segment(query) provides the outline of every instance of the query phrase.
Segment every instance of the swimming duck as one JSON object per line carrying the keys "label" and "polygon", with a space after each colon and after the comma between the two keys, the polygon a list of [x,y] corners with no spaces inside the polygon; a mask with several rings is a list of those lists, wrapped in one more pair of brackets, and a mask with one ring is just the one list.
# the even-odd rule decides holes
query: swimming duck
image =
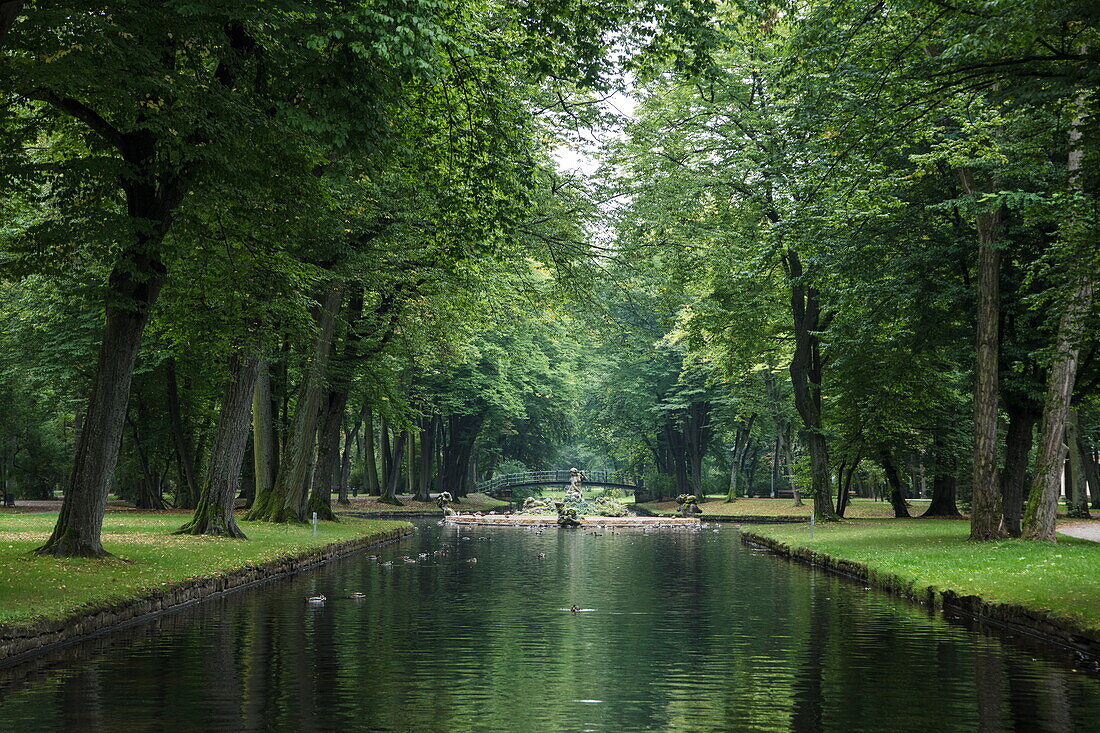
{"label": "swimming duck", "polygon": [[311,604],[318,605],[324,604],[327,599],[324,595],[318,595],[318,596],[307,597],[307,603]]}
{"label": "swimming duck", "polygon": [[361,599],[366,598],[366,594],[359,592],[353,592],[346,597],[352,599]]}
{"label": "swimming duck", "polygon": [[475,563],[477,562],[477,558],[471,558],[466,561],[468,563]]}

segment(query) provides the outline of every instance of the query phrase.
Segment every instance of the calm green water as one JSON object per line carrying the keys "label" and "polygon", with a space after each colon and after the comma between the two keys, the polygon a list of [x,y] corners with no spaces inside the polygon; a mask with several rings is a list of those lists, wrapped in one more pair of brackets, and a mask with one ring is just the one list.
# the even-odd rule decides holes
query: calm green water
{"label": "calm green water", "polygon": [[[225,731],[248,730],[327,731],[632,731],[636,730],[811,731],[1100,731],[1100,676],[1072,671],[1067,661],[998,637],[968,631],[912,605],[741,545],[733,528],[698,533],[628,531],[596,537],[574,531],[506,529],[459,530],[425,524],[416,537],[382,549],[382,560],[449,547],[449,556],[387,567],[361,556],[98,639],[18,668],[0,671],[0,731]],[[304,598],[319,592],[330,598],[324,607],[307,607]],[[369,594],[365,601],[341,598],[354,590]],[[574,603],[590,610],[573,616],[567,609]]]}

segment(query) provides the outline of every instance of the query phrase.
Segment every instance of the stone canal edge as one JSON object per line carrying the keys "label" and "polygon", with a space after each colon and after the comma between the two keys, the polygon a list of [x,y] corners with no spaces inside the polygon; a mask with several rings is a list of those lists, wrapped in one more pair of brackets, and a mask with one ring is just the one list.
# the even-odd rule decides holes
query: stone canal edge
{"label": "stone canal edge", "polygon": [[176,611],[204,601],[302,572],[361,551],[400,539],[413,533],[414,527],[410,524],[368,534],[357,538],[314,548],[300,554],[284,556],[217,575],[182,580],[152,591],[146,595],[111,604],[92,608],[63,619],[53,619],[23,624],[0,624],[0,667],[10,666],[45,652],[119,629],[139,624],[160,615]]}
{"label": "stone canal edge", "polygon": [[950,589],[940,589],[933,586],[922,587],[893,574],[877,571],[862,563],[835,557],[801,546],[792,547],[775,539],[742,529],[740,535],[741,542],[766,548],[786,558],[860,581],[864,584],[930,607],[969,617],[977,621],[1045,641],[1100,660],[1100,631],[1083,628],[1070,619],[1052,614],[1043,610],[1012,604],[989,602],[976,595],[962,595]]}

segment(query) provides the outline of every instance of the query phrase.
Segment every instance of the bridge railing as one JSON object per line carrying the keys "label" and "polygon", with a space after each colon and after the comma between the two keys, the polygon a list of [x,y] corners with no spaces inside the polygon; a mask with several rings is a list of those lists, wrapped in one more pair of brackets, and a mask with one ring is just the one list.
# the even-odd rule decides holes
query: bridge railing
{"label": "bridge railing", "polygon": [[[530,485],[552,485],[559,484],[566,485],[570,482],[571,472],[567,470],[554,470],[513,473],[500,475],[476,485],[476,491],[489,494],[512,487]],[[632,475],[614,471],[591,471],[586,473],[585,483],[591,485],[611,485],[635,488],[640,486],[638,479]]]}

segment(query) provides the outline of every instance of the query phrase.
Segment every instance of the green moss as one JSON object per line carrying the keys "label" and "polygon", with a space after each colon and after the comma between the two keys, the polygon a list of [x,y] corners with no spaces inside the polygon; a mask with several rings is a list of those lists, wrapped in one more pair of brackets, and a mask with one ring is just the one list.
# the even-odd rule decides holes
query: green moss
{"label": "green moss", "polygon": [[865,564],[873,573],[888,573],[921,588],[930,586],[964,595],[977,595],[987,602],[1014,604],[1071,619],[1084,628],[1100,630],[1100,543],[1060,536],[1057,544],[1010,540],[981,543],[968,541],[969,523],[950,520],[925,519],[895,520],[857,520],[815,527],[812,540],[808,524],[752,527],[752,533],[777,540],[793,548],[804,547],[831,557]]}
{"label": "green moss", "polygon": [[278,525],[260,522],[239,522],[250,540],[173,534],[189,517],[181,514],[106,514],[103,526],[103,546],[115,557],[102,559],[62,559],[32,555],[31,551],[46,540],[58,516],[54,514],[0,515],[0,623],[26,623],[41,619],[61,619],[85,609],[142,597],[149,592],[185,579],[219,575],[239,568],[305,552],[331,544],[382,533],[403,526],[403,522],[344,518],[340,523],[319,523],[315,539],[310,525]]}

